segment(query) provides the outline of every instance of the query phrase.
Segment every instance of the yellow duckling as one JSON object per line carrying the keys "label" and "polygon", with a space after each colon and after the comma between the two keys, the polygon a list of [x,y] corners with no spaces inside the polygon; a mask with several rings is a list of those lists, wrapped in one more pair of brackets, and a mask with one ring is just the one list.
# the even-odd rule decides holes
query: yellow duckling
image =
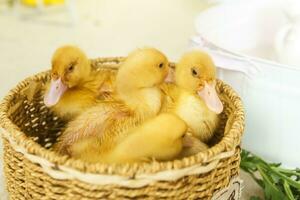
{"label": "yellow duckling", "polygon": [[[219,98],[215,89],[216,81],[216,69],[214,64],[209,55],[201,51],[196,50],[187,53],[182,57],[176,66],[175,77],[176,87],[169,85],[164,85],[163,88],[164,92],[169,95],[167,102],[164,105],[164,110],[172,111],[186,122],[193,136],[187,136],[188,140],[186,142],[188,147],[191,147],[195,150],[188,149],[189,153],[187,151],[186,155],[190,155],[198,151],[208,148],[205,143],[211,139],[218,124],[218,115],[223,111],[223,105]],[[195,140],[196,136],[200,141]]]}
{"label": "yellow duckling", "polygon": [[75,117],[86,109],[96,104],[103,91],[102,88],[106,90],[110,87],[112,88],[114,77],[115,77],[114,72],[102,69],[98,71],[92,68],[90,62],[84,53],[78,48],[74,46],[64,46],[57,49],[54,54],[52,59],[51,82],[47,87],[44,98],[44,102],[47,107],[49,107],[59,116],[66,119],[71,119]]}
{"label": "yellow duckling", "polygon": [[[145,48],[134,52],[129,55],[118,71],[116,79],[116,101],[103,103],[92,108],[78,117],[73,121],[69,123],[68,127],[62,135],[55,149],[62,153],[66,153],[74,157],[91,162],[104,161],[109,161],[110,159],[103,160],[105,155],[109,155],[113,148],[124,139],[131,129],[137,126],[147,119],[156,116],[160,110],[163,96],[159,87],[167,76],[168,70],[168,62],[166,57],[162,53],[155,49],[151,48]],[[97,151],[89,147],[96,146]],[[90,140],[83,140],[89,137],[93,138]]]}
{"label": "yellow duckling", "polygon": [[[170,113],[163,113],[142,123],[141,125],[128,130],[128,132],[124,133],[119,139],[115,141],[116,145],[112,148],[110,143],[108,147],[106,141],[92,137],[85,139],[80,142],[76,143],[70,148],[73,156],[84,160],[90,162],[121,163],[126,163],[148,161],[152,159],[163,161],[176,158],[182,151],[183,143],[182,139],[187,129],[185,122],[175,115]],[[109,151],[108,148],[111,148]]]}

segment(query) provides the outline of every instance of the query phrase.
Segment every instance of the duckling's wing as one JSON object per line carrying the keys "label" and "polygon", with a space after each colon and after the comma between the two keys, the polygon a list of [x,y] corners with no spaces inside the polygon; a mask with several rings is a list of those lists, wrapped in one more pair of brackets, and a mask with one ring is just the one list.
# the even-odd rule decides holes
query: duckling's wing
{"label": "duckling's wing", "polygon": [[123,111],[120,106],[110,117],[105,120],[105,128],[101,127],[102,134],[95,134],[88,136],[76,141],[71,145],[69,149],[72,156],[90,162],[108,162],[113,161],[111,154],[111,150],[123,139],[130,128],[134,127],[137,122],[138,124],[138,119],[132,116],[128,116],[128,113]]}
{"label": "duckling's wing", "polygon": [[163,112],[167,112],[171,110],[175,107],[176,100],[178,99],[179,93],[177,86],[171,83],[165,83],[161,85],[161,91],[163,92],[164,96],[162,104],[162,108],[161,111]]}
{"label": "duckling's wing", "polygon": [[115,92],[115,88],[116,72],[117,74],[116,70],[105,69],[101,69],[101,68],[97,71],[95,79],[98,81],[99,85],[98,91],[98,95],[109,94],[114,94]]}
{"label": "duckling's wing", "polygon": [[109,104],[103,103],[91,108],[85,112],[80,115],[68,124],[66,129],[60,137],[58,142],[55,146],[55,150],[62,153],[65,153],[69,146],[70,146],[79,140],[83,138],[91,137],[95,136],[100,137],[106,128],[110,126],[112,122],[111,118],[117,111],[115,107]]}

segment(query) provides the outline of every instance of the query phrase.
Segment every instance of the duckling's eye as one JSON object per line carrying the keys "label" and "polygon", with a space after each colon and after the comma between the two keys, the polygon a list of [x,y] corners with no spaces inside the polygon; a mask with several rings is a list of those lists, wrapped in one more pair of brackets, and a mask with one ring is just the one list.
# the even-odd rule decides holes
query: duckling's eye
{"label": "duckling's eye", "polygon": [[74,68],[74,64],[72,64],[68,67],[68,71],[71,72],[73,71],[75,67]]}
{"label": "duckling's eye", "polygon": [[197,77],[198,75],[198,73],[194,67],[193,69],[192,67],[191,72],[194,77]]}
{"label": "duckling's eye", "polygon": [[162,64],[161,62],[159,65],[159,68],[163,68],[164,66],[163,62]]}
{"label": "duckling's eye", "polygon": [[51,76],[52,76],[52,78],[56,80],[58,76],[59,75],[55,72],[53,72]]}

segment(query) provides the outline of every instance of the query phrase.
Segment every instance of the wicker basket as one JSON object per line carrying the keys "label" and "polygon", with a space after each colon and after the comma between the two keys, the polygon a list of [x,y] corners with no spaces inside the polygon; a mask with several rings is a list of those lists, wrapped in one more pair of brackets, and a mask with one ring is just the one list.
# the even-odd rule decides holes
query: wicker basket
{"label": "wicker basket", "polygon": [[[218,80],[217,89],[225,108],[222,114],[220,126],[211,142],[211,148],[205,152],[201,152],[196,155],[179,160],[164,162],[140,163],[120,165],[94,164],[89,164],[65,156],[61,156],[49,149],[56,140],[64,126],[65,122],[52,114],[44,105],[42,100],[43,86],[49,79],[49,72],[45,72],[29,78],[23,81],[7,95],[0,107],[0,120],[4,146],[4,166],[7,188],[11,199],[46,199],[65,200],[70,199],[74,200],[81,199],[165,199],[212,199],[215,194],[229,185],[230,181],[239,175],[240,151],[240,142],[244,127],[244,110],[240,99],[234,91],[227,85]],[[92,60],[93,67],[104,67],[117,68],[124,58],[101,58]]]}

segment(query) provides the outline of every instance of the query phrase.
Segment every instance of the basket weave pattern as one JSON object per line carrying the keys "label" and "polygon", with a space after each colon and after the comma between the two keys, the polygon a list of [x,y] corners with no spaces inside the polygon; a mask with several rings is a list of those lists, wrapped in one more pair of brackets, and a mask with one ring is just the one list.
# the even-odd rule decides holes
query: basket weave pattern
{"label": "basket weave pattern", "polygon": [[[165,162],[139,163],[122,165],[90,164],[64,156],[59,155],[50,149],[63,129],[65,122],[53,115],[49,109],[45,107],[42,100],[43,86],[49,79],[49,72],[45,72],[24,80],[6,96],[0,107],[0,118],[4,147],[4,168],[7,187],[11,199],[53,199],[58,200],[73,199],[128,199],[132,198],[141,199],[210,199],[215,192],[226,187],[232,178],[239,175],[240,149],[240,142],[244,127],[244,110],[240,99],[232,89],[221,81],[217,82],[217,89],[225,108],[221,116],[221,123],[211,142],[212,147],[208,150],[180,160]],[[123,58],[103,58],[92,60],[92,65],[96,68],[104,67],[108,70],[115,70],[123,60]]]}

